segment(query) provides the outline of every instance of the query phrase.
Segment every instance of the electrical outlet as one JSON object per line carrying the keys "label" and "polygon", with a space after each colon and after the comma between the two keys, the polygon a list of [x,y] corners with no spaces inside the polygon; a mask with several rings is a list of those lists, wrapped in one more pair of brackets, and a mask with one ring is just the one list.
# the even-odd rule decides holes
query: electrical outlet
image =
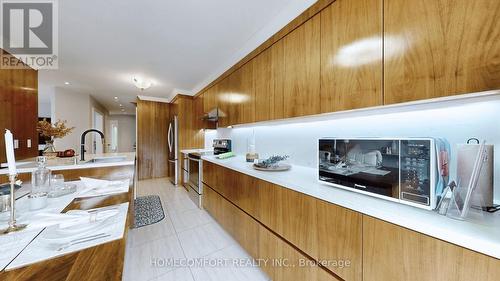
{"label": "electrical outlet", "polygon": [[14,142],[14,149],[18,149],[19,147],[19,140],[15,139]]}
{"label": "electrical outlet", "polygon": [[31,148],[32,145],[31,140],[32,139],[27,139],[27,148]]}

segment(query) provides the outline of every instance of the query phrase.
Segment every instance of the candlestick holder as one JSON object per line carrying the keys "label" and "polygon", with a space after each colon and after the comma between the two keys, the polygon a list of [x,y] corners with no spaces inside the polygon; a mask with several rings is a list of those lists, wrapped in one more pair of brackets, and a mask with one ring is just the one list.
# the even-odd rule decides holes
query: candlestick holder
{"label": "candlestick holder", "polygon": [[19,231],[27,227],[27,225],[25,224],[18,224],[16,223],[15,214],[15,188],[16,176],[18,175],[9,175],[10,185],[10,219],[8,225],[9,226],[5,229],[0,230],[0,235],[8,234],[10,233]]}

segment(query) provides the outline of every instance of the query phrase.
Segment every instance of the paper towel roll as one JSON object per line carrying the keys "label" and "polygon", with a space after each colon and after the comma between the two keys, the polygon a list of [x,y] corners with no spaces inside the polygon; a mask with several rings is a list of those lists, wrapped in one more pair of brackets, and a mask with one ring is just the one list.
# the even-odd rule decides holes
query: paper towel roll
{"label": "paper towel roll", "polygon": [[[494,174],[493,170],[494,166],[494,145],[485,145],[487,158],[483,165],[477,187],[474,192],[475,194],[481,196],[474,196],[472,203],[472,206],[488,207],[493,206],[494,190],[493,192]],[[457,178],[459,185],[467,186],[469,182],[480,145],[478,144],[460,144],[457,148]]]}

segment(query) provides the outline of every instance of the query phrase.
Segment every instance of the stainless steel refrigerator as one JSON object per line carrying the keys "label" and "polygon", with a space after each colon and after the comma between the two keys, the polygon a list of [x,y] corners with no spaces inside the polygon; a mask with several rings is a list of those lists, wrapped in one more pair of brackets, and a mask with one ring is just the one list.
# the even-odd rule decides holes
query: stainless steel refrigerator
{"label": "stainless steel refrigerator", "polygon": [[170,121],[169,120],[168,137],[169,158],[168,161],[168,172],[170,181],[175,185],[177,185],[179,181],[179,171],[178,167],[179,163],[178,154],[178,120],[177,115],[174,115]]}

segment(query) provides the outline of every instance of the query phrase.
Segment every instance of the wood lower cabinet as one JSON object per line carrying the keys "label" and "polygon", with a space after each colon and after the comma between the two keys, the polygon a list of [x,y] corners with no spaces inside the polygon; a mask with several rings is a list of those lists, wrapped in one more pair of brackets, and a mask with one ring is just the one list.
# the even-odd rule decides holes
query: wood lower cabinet
{"label": "wood lower cabinet", "polygon": [[418,1],[384,0],[384,98],[386,104],[440,97],[475,92],[500,88],[500,25],[498,21],[500,10],[500,1],[496,0],[459,1],[455,0],[428,0]]}
{"label": "wood lower cabinet", "polygon": [[337,260],[336,261],[345,264],[343,265],[332,263],[326,263],[325,266],[342,278],[346,280],[363,280],[362,243],[362,215],[359,213],[327,202],[320,200],[316,200],[317,213],[318,249],[318,260],[327,261]]}
{"label": "wood lower cabinet", "polygon": [[407,280],[416,281],[438,280],[442,281],[471,280],[493,281],[498,279],[500,275],[500,260],[492,258],[434,238],[364,215],[363,220],[363,272],[365,281]]}
{"label": "wood lower cabinet", "polygon": [[320,20],[320,16],[316,15],[282,39],[284,48],[284,117],[295,117],[320,113]]}
{"label": "wood lower cabinet", "polygon": [[[248,215],[301,251],[311,260],[324,262],[330,271],[347,280],[361,280],[362,269],[361,238],[361,214],[352,211],[294,191],[217,165],[209,162],[204,162],[203,181],[207,188],[214,190]],[[239,218],[240,223],[246,225],[245,219]],[[234,229],[234,221],[227,229]],[[242,243],[248,243],[248,239],[244,239]],[[349,266],[342,266],[348,261]],[[210,208],[216,208],[207,203]]]}
{"label": "wood lower cabinet", "polygon": [[321,112],[330,112],[382,105],[383,101],[382,84],[382,48],[383,44],[382,23],[382,0],[337,0],[321,12],[321,97]]}
{"label": "wood lower cabinet", "polygon": [[273,280],[294,280],[301,281],[305,280],[326,281],[330,281],[341,280],[332,275],[320,267],[316,265],[314,261],[306,257],[289,244],[261,225],[259,228],[259,258],[268,261],[261,267]]}
{"label": "wood lower cabinet", "polygon": [[203,206],[218,222],[227,231],[235,238],[238,242],[254,259],[258,259],[261,263],[261,268],[274,280],[292,281],[315,280],[320,281],[335,280],[339,280],[329,273],[316,265],[314,261],[309,259],[257,221],[207,185],[204,185],[204,193]]}

